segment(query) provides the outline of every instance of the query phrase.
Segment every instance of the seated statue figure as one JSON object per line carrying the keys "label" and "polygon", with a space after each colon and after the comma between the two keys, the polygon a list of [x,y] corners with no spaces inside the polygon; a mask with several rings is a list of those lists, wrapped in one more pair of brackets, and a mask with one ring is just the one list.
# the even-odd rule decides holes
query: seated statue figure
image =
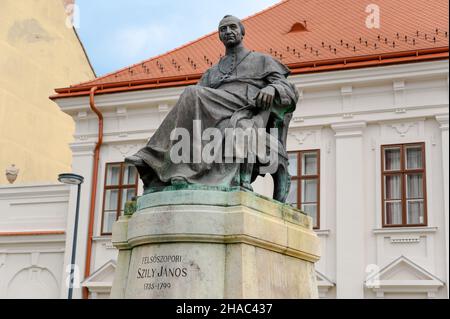
{"label": "seated statue figure", "polygon": [[[287,172],[288,163],[286,149],[287,129],[298,100],[298,93],[294,85],[287,81],[289,69],[271,56],[246,49],[243,44],[245,32],[244,26],[238,18],[228,15],[221,20],[218,30],[220,39],[224,45],[226,52],[219,62],[206,71],[197,85],[187,87],[160,126],[143,149],[133,156],[126,158],[126,162],[134,164],[138,169],[146,193],[172,186],[195,185],[229,188],[241,187],[252,191],[251,184],[259,175],[267,174],[260,167],[268,167],[258,155],[255,160],[249,160],[250,148],[244,159],[236,157],[232,161],[223,154],[224,137],[216,146],[222,151],[215,155],[215,161],[205,161],[203,157],[195,158],[199,148],[207,147],[207,141],[201,138],[197,139],[209,128],[213,128],[226,135],[227,129],[252,129],[265,132],[267,141],[276,141],[277,163],[275,169],[270,172],[274,180],[274,199],[285,202],[290,186],[290,178]],[[190,145],[182,150],[185,161],[173,161],[175,145],[178,153],[180,141],[173,137],[176,130],[190,134]]]}

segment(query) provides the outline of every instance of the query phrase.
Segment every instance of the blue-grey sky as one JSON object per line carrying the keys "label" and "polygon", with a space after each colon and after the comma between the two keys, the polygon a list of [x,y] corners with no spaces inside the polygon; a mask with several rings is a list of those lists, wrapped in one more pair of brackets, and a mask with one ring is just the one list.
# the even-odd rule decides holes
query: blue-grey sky
{"label": "blue-grey sky", "polygon": [[215,30],[220,19],[226,14],[232,14],[240,18],[244,18],[281,1],[279,0],[228,0],[224,1],[212,0],[90,0],[76,0],[79,7],[79,24],[77,30],[98,76],[108,73],[163,53],[187,43]]}

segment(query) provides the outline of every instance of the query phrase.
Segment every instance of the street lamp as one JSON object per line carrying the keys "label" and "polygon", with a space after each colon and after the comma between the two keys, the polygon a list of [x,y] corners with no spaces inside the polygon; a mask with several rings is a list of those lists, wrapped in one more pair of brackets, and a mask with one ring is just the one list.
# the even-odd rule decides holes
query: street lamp
{"label": "street lamp", "polygon": [[76,174],[66,173],[58,175],[58,181],[65,184],[72,185],[77,185],[77,198],[76,209],[74,230],[72,248],[71,265],[69,286],[68,299],[72,299],[73,289],[74,275],[75,261],[77,241],[77,236],[79,213],[79,209],[80,195],[81,185],[85,179],[81,176]]}

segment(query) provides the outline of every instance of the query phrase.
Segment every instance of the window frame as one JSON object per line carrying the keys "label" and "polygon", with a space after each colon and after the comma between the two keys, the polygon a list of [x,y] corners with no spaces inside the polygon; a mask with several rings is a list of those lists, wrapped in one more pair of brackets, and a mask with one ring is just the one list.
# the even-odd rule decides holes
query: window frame
{"label": "window frame", "polygon": [[[297,176],[290,176],[291,184],[294,179],[297,183],[297,208],[301,210],[302,203],[301,199],[302,199],[301,195],[302,187],[302,180],[317,180],[317,199],[316,206],[317,204],[316,219],[316,225],[312,225],[314,230],[320,230],[320,188],[321,182],[320,184],[321,174],[321,149],[310,149],[308,150],[291,151],[287,154],[297,154]],[[305,153],[311,153],[314,152],[317,154],[317,175],[312,175],[302,176],[302,155]]]}
{"label": "window frame", "polygon": [[[123,185],[123,177],[125,168],[128,164],[124,162],[111,162],[105,164],[105,173],[103,187],[103,202],[101,224],[101,236],[112,235],[112,232],[104,232],[105,205],[106,195],[107,190],[118,190],[118,194],[116,214],[116,222],[121,214],[122,198],[123,190],[128,189],[135,189],[136,197],[138,191],[139,175],[136,169],[136,184],[129,184]],[[119,181],[117,185],[107,185],[108,171],[109,166],[116,166],[120,165]]]}
{"label": "window frame", "polygon": [[[391,144],[385,145],[381,145],[381,189],[382,223],[382,228],[422,227],[428,226],[427,194],[426,181],[426,146],[425,142],[417,142],[415,143]],[[423,206],[424,222],[420,224],[407,224],[407,179],[406,181],[407,176],[413,174],[422,174]],[[385,176],[394,176],[399,174],[401,177],[401,190],[402,194],[401,198],[402,216],[402,224],[386,224],[385,193],[386,186],[385,183]],[[418,169],[407,169],[406,156],[406,148],[412,146],[420,146],[422,151],[422,168]],[[400,170],[385,171],[385,149],[394,148],[400,148]]]}

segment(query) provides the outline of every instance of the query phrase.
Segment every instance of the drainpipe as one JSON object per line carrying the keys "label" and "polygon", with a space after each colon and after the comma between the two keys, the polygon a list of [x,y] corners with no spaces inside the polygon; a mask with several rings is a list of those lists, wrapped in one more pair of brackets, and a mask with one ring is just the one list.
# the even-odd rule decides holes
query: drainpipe
{"label": "drainpipe", "polygon": [[[98,88],[97,86],[91,88],[90,93],[90,106],[92,111],[97,115],[98,119],[98,140],[94,152],[93,168],[93,172],[91,190],[90,206],[89,217],[89,223],[87,245],[86,260],[85,267],[85,271],[84,278],[88,278],[90,274],[92,251],[93,230],[94,226],[95,214],[95,204],[97,191],[98,179],[98,174],[100,154],[100,149],[102,145],[103,141],[103,116],[99,109],[95,105],[94,96]],[[88,299],[88,288],[84,286],[83,291],[83,299]]]}

